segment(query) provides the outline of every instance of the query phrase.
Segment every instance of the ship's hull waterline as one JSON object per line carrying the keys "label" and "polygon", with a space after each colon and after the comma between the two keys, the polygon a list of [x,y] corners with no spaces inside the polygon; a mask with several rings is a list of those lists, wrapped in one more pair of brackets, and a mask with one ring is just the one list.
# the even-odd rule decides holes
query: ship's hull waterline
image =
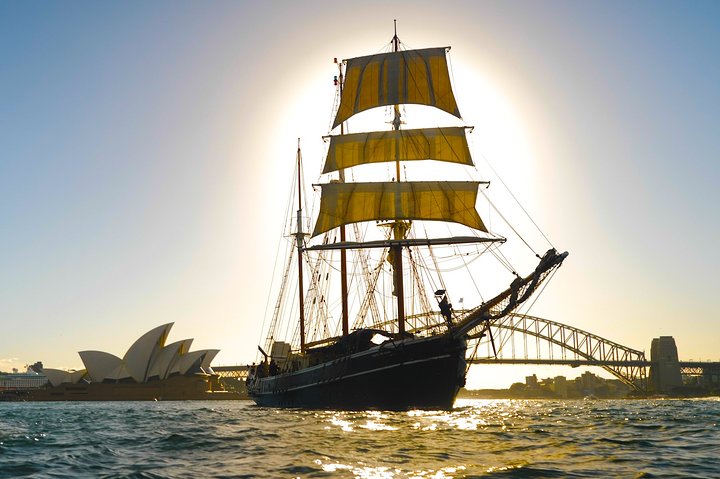
{"label": "ship's hull waterline", "polygon": [[466,361],[466,341],[446,335],[389,341],[364,351],[348,355],[310,367],[269,377],[252,379],[248,384],[249,395],[259,406],[355,410],[375,409],[382,410],[433,409],[451,409],[460,388],[465,385]]}

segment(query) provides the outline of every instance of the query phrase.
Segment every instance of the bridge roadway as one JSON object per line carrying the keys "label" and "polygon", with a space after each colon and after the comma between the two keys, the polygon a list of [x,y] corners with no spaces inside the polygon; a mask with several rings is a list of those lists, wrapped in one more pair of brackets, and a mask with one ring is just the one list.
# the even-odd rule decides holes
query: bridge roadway
{"label": "bridge roadway", "polygon": [[[495,358],[478,358],[468,360],[473,364],[494,364],[517,365],[560,365],[569,366],[575,368],[583,366],[610,367],[644,367],[649,368],[656,364],[651,361],[615,361],[593,360],[557,359],[517,359]],[[720,362],[698,361],[679,361],[679,365],[682,375],[691,376],[701,376],[707,374],[720,375]]]}
{"label": "bridge roadway", "polygon": [[574,368],[582,366],[591,366],[628,367],[650,367],[653,363],[649,361],[644,361],[640,360],[636,361],[589,360],[569,359],[516,359],[494,358],[478,358],[468,360],[473,364],[495,364],[518,365],[563,365],[570,366]]}
{"label": "bridge roadway", "polygon": [[245,380],[248,376],[249,366],[247,365],[238,365],[234,366],[212,366],[213,371],[221,377],[228,378],[233,378]]}

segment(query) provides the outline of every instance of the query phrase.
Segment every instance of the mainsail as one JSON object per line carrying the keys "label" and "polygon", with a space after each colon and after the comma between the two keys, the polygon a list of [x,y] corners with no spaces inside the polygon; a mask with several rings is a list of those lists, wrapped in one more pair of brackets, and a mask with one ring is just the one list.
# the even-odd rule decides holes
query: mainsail
{"label": "mainsail", "polygon": [[322,174],[365,164],[394,161],[435,160],[456,163],[473,166],[464,127],[443,127],[439,128],[431,128],[369,132],[331,136],[327,157]]}
{"label": "mainsail", "polygon": [[391,52],[355,58],[347,60],[346,72],[341,101],[333,126],[335,128],[355,114],[375,107],[402,104],[417,104],[433,106],[460,118],[460,113],[451,86],[446,57],[446,47]]}
{"label": "mainsail", "polygon": [[465,181],[428,181],[424,182],[396,182],[332,183],[320,185],[322,189],[320,212],[313,232],[314,236],[343,225],[357,222],[378,220],[435,220],[456,222],[484,232],[488,232],[475,207],[479,182]]}

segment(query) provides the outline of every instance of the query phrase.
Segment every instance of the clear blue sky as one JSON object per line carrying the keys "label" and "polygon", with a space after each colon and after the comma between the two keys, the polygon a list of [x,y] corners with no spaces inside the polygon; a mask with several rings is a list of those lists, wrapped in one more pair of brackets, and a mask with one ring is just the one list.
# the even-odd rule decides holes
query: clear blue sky
{"label": "clear blue sky", "polygon": [[332,106],[332,60],[376,52],[391,38],[392,19],[399,19],[401,40],[413,48],[450,45],[458,98],[466,123],[476,125],[474,144],[491,160],[556,245],[572,254],[533,313],[581,328],[635,348],[649,350],[651,337],[674,335],[683,358],[720,360],[720,307],[717,302],[720,234],[720,55],[720,5],[716,2],[483,2],[479,1],[361,2],[84,2],[5,1],[0,6],[0,370],[40,360],[50,367],[81,367],[78,350],[99,349],[121,355],[138,335],[164,322],[176,321],[171,339],[196,338],[194,348],[221,348],[216,364],[244,363],[255,359],[285,203],[285,190],[298,136],[303,138],[305,158],[319,164]]}

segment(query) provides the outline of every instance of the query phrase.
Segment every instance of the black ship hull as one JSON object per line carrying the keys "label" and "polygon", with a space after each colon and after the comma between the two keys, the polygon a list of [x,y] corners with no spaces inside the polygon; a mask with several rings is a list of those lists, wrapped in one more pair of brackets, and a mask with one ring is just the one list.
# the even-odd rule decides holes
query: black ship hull
{"label": "black ship hull", "polygon": [[464,338],[453,338],[447,334],[422,338],[411,338],[389,341],[362,351],[350,353],[309,367],[268,377],[249,377],[247,387],[250,397],[260,406],[355,410],[370,409],[390,410],[425,409],[451,409],[460,388],[465,385],[466,361],[466,342]]}

